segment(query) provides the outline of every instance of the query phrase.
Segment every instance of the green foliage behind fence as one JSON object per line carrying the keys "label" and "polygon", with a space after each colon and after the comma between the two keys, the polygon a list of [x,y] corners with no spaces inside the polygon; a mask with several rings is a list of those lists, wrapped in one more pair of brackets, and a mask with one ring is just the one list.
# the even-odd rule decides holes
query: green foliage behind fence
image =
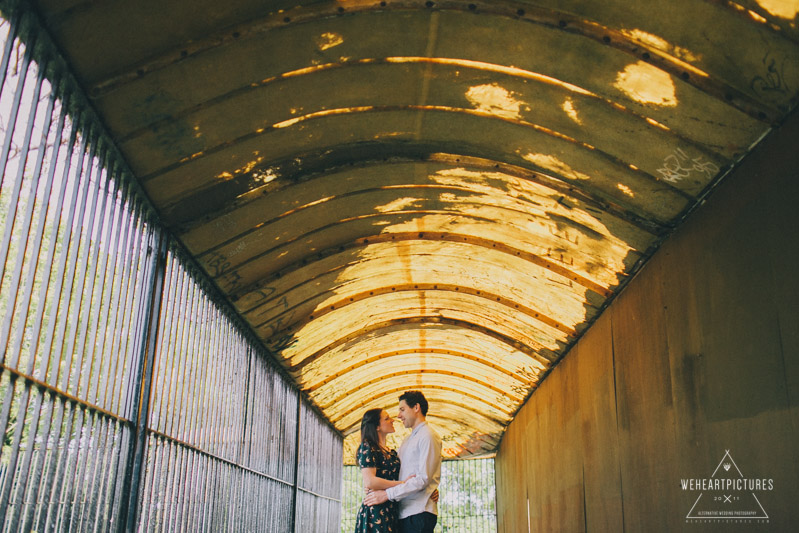
{"label": "green foliage behind fence", "polygon": [[[475,460],[447,461],[442,463],[439,509],[439,518],[435,533],[492,533],[497,532],[494,459],[473,459]],[[357,466],[345,466],[343,476],[341,533],[350,533],[354,531],[357,512],[361,504],[363,493],[361,473]]]}

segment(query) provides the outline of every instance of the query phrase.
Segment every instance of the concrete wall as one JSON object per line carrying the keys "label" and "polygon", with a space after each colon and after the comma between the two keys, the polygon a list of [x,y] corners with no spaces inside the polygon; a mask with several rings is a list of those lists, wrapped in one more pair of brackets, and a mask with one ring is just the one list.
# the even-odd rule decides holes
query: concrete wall
{"label": "concrete wall", "polygon": [[[497,461],[497,491],[499,531],[513,533],[533,531],[789,531],[799,522],[799,225],[799,114],[762,143],[663,246],[542,384],[512,422],[500,446]],[[753,501],[752,492],[682,490],[682,478],[710,478],[727,452],[745,478],[773,479],[773,489],[754,492],[769,520],[689,522],[686,517],[702,493],[696,510],[744,509]],[[712,500],[726,495],[742,498],[735,503]],[[727,478],[740,477],[732,467]]]}

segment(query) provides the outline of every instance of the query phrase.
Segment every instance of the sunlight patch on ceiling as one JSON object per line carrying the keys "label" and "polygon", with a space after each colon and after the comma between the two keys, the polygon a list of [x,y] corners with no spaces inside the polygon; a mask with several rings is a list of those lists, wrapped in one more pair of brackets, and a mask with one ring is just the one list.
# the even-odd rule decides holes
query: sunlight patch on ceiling
{"label": "sunlight patch on ceiling", "polygon": [[486,84],[477,86],[470,87],[466,93],[467,98],[477,110],[507,118],[516,119],[520,119],[520,110],[524,102],[514,98],[513,93],[496,84]]}
{"label": "sunlight patch on ceiling", "polygon": [[[648,123],[664,131],[671,131],[671,129],[667,126],[655,120],[650,117],[647,117],[646,120]],[[637,168],[632,165],[630,167]]]}
{"label": "sunlight patch on ceiling", "polygon": [[[438,324],[427,326],[410,324],[406,326],[389,327],[376,335],[366,335],[356,343],[336,346],[305,366],[299,379],[302,384],[315,389],[322,383],[338,382],[345,383],[351,381],[349,371],[367,364],[383,365],[387,360],[387,352],[396,351],[395,357],[411,360],[409,354],[432,353],[447,354],[453,357],[465,357],[500,366],[510,373],[526,375],[528,380],[533,379],[547,368],[541,362],[505,343],[473,330],[444,324]],[[375,303],[385,308],[405,299],[393,294],[385,294]],[[419,283],[428,282],[433,277],[433,273],[422,273]],[[471,306],[478,300],[472,296],[463,301]],[[348,370],[337,375],[343,369]],[[486,398],[493,402],[495,398]],[[452,269],[443,269],[447,272]]]}
{"label": "sunlight patch on ceiling", "polygon": [[326,50],[342,44],[344,41],[343,37],[339,34],[332,32],[324,32],[316,39],[316,43],[320,51]]}
{"label": "sunlight patch on ceiling", "polygon": [[[237,169],[230,171],[225,171],[215,176],[217,179],[226,180],[232,179],[233,177],[251,172],[258,165],[263,162],[264,158],[260,156],[255,159],[248,162]],[[254,153],[257,155],[257,152]]]}
{"label": "sunlight patch on ceiling", "polygon": [[440,169],[429,175],[430,179],[436,183],[447,186],[468,189],[470,192],[489,196],[494,199],[493,203],[510,207],[515,206],[521,201],[526,202],[524,209],[533,212],[540,212],[543,198],[547,198],[554,191],[550,189],[530,181],[520,179],[501,172],[481,171],[471,170],[461,167],[456,167],[448,169]]}
{"label": "sunlight patch on ceiling", "polygon": [[621,183],[618,183],[616,187],[626,195],[630,197],[635,197],[635,195],[633,191],[628,186]]}
{"label": "sunlight patch on ceiling", "polygon": [[591,180],[590,176],[581,172],[574,170],[566,163],[552,155],[531,152],[523,156],[524,159],[545,169],[552,171],[569,178],[584,180]]}
{"label": "sunlight patch on ceiling", "polygon": [[678,102],[676,96],[676,88],[670,74],[642,61],[626,66],[622,72],[618,73],[614,87],[620,90],[639,103],[668,107],[675,107]]}
{"label": "sunlight patch on ceiling", "polygon": [[799,0],[755,0],[760,6],[773,16],[789,20],[794,20],[799,13]]}
{"label": "sunlight patch on ceiling", "polygon": [[[583,88],[546,75],[512,66],[506,66],[472,60],[443,58],[413,57],[388,57],[384,60],[389,63],[424,63],[459,66],[514,76],[534,80],[545,83],[558,86],[569,91],[589,96],[595,96],[597,95]],[[371,62],[375,60],[367,60]]]}
{"label": "sunlight patch on ceiling", "polygon": [[499,172],[490,172],[469,170],[462,167],[456,167],[452,168],[440,169],[429,176],[437,182],[441,184],[462,186],[467,185],[471,188],[481,192],[495,191],[495,188],[488,184],[490,180],[508,180],[509,176]]}
{"label": "sunlight patch on ceiling", "polygon": [[392,201],[384,205],[375,206],[375,210],[382,213],[396,212],[411,207],[417,207],[419,202],[422,202],[422,199],[414,197],[403,197]]}
{"label": "sunlight patch on ceiling", "polygon": [[279,177],[272,168],[261,171],[255,170],[252,175],[254,180],[257,184],[262,185],[269,183]]}
{"label": "sunlight patch on ceiling", "polygon": [[562,106],[563,111],[576,123],[579,125],[582,125],[582,121],[579,117],[574,105],[572,98],[566,98],[563,103]]}
{"label": "sunlight patch on ceiling", "polygon": [[[443,185],[465,188],[482,196],[481,202],[513,209],[523,209],[531,216],[549,218],[552,212],[568,218],[606,238],[613,240],[612,232],[596,217],[579,205],[565,205],[559,202],[556,191],[541,184],[499,172],[469,170],[461,167],[446,169],[439,169],[428,177]],[[623,185],[632,195],[632,189],[619,183],[620,191]],[[645,243],[636,243],[637,246],[645,246]],[[553,162],[548,161],[551,167]]]}
{"label": "sunlight patch on ceiling", "polygon": [[666,40],[660,37],[639,29],[622,30],[622,33],[634,40],[638,41],[651,47],[662,51],[668,54],[673,55],[683,60],[695,63],[700,61],[701,57],[686,49],[678,46],[673,45]]}
{"label": "sunlight patch on ceiling", "polygon": [[559,87],[570,92],[593,97],[599,97],[595,93],[578,86],[544,74],[516,67],[465,59],[443,58],[435,57],[401,56],[393,56],[382,58],[367,58],[353,59],[349,57],[340,57],[340,62],[332,63],[322,63],[320,59],[314,59],[311,66],[295,69],[263,80],[259,83],[264,84],[280,78],[290,78],[312,74],[321,71],[340,67],[344,64],[358,64],[362,65],[382,63],[380,62],[399,64],[407,63],[411,64],[416,63],[439,65],[455,66],[527,79]]}
{"label": "sunlight patch on ceiling", "polygon": [[340,108],[315,112],[298,117],[279,122],[272,125],[273,128],[278,129],[285,128],[306,120],[322,117],[338,115],[359,112],[364,112],[373,110],[374,106],[360,106],[358,107],[354,107]]}

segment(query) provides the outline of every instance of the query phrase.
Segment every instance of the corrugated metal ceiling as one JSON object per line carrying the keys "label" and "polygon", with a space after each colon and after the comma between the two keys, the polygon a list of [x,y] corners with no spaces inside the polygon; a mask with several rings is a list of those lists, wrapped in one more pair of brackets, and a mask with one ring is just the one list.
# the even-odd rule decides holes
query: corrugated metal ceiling
{"label": "corrugated metal ceiling", "polygon": [[372,407],[394,408],[399,392],[418,387],[431,398],[431,420],[441,428],[448,458],[491,453],[516,410],[641,262],[723,174],[796,105],[799,82],[799,5],[795,0],[541,1],[534,2],[290,1],[39,1],[36,7],[161,216],[318,407],[348,438],[349,453],[363,410]]}

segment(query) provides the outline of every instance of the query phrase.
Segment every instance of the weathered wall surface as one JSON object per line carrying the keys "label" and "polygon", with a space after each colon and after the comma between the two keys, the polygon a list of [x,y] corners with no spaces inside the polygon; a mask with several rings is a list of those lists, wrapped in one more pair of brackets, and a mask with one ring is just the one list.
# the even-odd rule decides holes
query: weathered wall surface
{"label": "weathered wall surface", "polygon": [[[760,146],[659,251],[542,384],[512,422],[500,446],[497,461],[497,490],[499,531],[511,533],[530,531],[789,531],[799,522],[799,279],[799,115],[795,115]],[[727,451],[744,477],[773,479],[773,490],[754,492],[769,517],[768,523],[688,523],[686,517],[701,493],[700,507],[723,510],[725,502],[711,502],[714,493],[681,489],[682,478],[710,478]],[[752,498],[751,492],[730,492],[730,497]]]}

